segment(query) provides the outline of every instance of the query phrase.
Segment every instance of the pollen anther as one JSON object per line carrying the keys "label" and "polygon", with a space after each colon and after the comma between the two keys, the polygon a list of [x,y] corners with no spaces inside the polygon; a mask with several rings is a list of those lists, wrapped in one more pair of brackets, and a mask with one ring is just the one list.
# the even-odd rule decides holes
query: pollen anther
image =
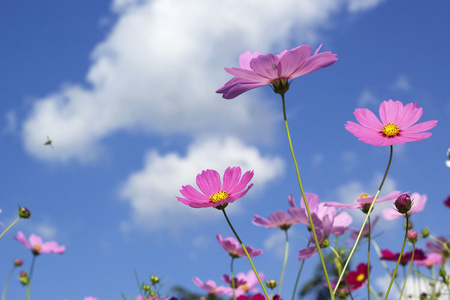
{"label": "pollen anther", "polygon": [[384,125],[382,129],[382,133],[386,136],[388,137],[392,137],[396,136],[399,132],[399,127],[395,124],[391,123],[387,123],[389,124]]}
{"label": "pollen anther", "polygon": [[224,191],[220,191],[220,192],[214,194],[210,196],[210,199],[212,203],[215,203],[221,200],[228,198],[229,194],[228,193]]}

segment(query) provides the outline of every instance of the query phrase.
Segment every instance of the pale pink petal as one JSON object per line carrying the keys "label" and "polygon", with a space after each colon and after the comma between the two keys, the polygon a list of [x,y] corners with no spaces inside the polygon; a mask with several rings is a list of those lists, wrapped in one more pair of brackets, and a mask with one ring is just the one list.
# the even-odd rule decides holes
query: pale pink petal
{"label": "pale pink petal", "polygon": [[29,238],[29,242],[32,248],[33,248],[37,245],[38,246],[42,246],[43,242],[42,238],[41,237],[34,234],[31,234]]}
{"label": "pale pink petal", "polygon": [[237,77],[236,78],[235,80],[239,80],[239,82],[244,83],[260,83],[265,85],[270,83],[273,80],[253,71],[237,68],[225,68],[226,71],[230,74]]}
{"label": "pale pink petal", "polygon": [[245,172],[238,184],[233,188],[229,191],[229,193],[234,194],[244,189],[253,177],[254,176],[254,172],[252,171],[249,171]]}
{"label": "pale pink petal", "polygon": [[311,53],[311,47],[308,45],[302,45],[300,46],[288,51],[284,54],[280,60],[281,73],[279,75],[280,78],[292,78],[291,76],[300,66],[304,61]]}
{"label": "pale pink petal", "polygon": [[304,248],[299,251],[299,256],[298,260],[301,261],[305,259],[309,258],[313,256],[318,252],[316,247],[314,246],[310,247]]}
{"label": "pale pink petal", "polygon": [[[223,178],[223,191],[230,193],[228,194],[232,194],[239,181],[241,178],[242,171],[241,171],[240,167],[229,167],[225,170]],[[247,185],[248,181],[239,191],[238,192]]]}
{"label": "pale pink petal", "polygon": [[262,226],[266,226],[266,227],[270,225],[270,221],[258,215],[255,215],[253,221],[251,222],[255,225]]}
{"label": "pale pink petal", "polygon": [[417,124],[404,129],[402,129],[402,134],[411,133],[419,133],[430,129],[436,126],[436,125],[438,121],[436,120],[431,120],[433,121],[428,121]]}
{"label": "pale pink petal", "polygon": [[307,58],[301,66],[292,74],[291,73],[291,78],[294,78],[305,75],[316,70],[318,70],[326,67],[331,65],[339,59],[336,58],[336,54],[332,54],[331,52],[325,52],[317,54],[316,54]]}
{"label": "pale pink petal", "polygon": [[399,127],[400,128],[405,128],[410,126],[415,123],[419,120],[423,113],[423,109],[421,108],[417,108],[417,104],[409,103],[403,107],[402,113],[399,116],[396,123]]}
{"label": "pale pink petal", "polygon": [[381,105],[380,106],[379,111],[381,122],[385,125],[389,123],[393,123],[396,124],[399,113],[403,108],[403,104],[399,101],[395,101],[395,102],[391,99],[387,101],[383,101]]}
{"label": "pale pink petal", "polygon": [[249,51],[245,51],[239,58],[239,62],[240,66],[242,69],[251,70],[250,65],[250,61],[255,58],[261,55],[263,55],[263,53],[257,52],[252,53]]}
{"label": "pale pink petal", "polygon": [[270,82],[275,79],[279,78],[279,68],[278,64],[280,60],[278,57],[272,54],[268,54],[266,55],[262,55],[255,58],[250,62],[250,66],[253,71],[258,74],[268,79],[269,79]]}
{"label": "pale pink petal", "polygon": [[383,125],[377,117],[369,110],[364,108],[362,109],[358,109],[358,108],[354,110],[354,115],[358,122],[363,126],[372,129],[372,130],[381,131]]}
{"label": "pale pink petal", "polygon": [[31,248],[31,245],[29,244],[27,239],[23,233],[24,232],[18,231],[17,235],[13,237],[16,239],[16,240],[23,244],[25,248]]}
{"label": "pale pink petal", "polygon": [[183,196],[192,200],[199,201],[209,201],[210,198],[207,196],[201,193],[194,188],[190,185],[188,185],[182,187],[182,191],[181,189],[180,192]]}

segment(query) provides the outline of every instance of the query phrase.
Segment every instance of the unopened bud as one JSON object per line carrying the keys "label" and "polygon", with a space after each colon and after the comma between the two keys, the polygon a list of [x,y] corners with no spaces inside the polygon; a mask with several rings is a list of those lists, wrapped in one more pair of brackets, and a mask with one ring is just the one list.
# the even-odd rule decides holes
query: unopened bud
{"label": "unopened bud", "polygon": [[19,277],[20,282],[24,285],[28,285],[29,284],[29,280],[28,275],[26,271],[21,271]]}
{"label": "unopened bud", "polygon": [[152,276],[151,275],[150,280],[153,284],[156,284],[160,282],[160,278],[156,276]]}
{"label": "unopened bud", "polygon": [[407,237],[409,242],[413,243],[414,244],[418,239],[418,234],[416,230],[412,229],[411,228],[408,232]]}
{"label": "unopened bud", "polygon": [[266,281],[266,286],[271,289],[275,288],[277,285],[277,284],[276,280],[272,280],[274,279]]}
{"label": "unopened bud", "polygon": [[421,232],[421,236],[424,238],[428,237],[430,233],[430,230],[426,227],[424,228],[423,228]]}
{"label": "unopened bud", "polygon": [[19,207],[19,208],[18,212],[20,217],[25,219],[30,218],[31,214],[29,210],[27,208],[23,207]]}
{"label": "unopened bud", "polygon": [[398,212],[402,214],[405,214],[411,209],[412,205],[413,204],[411,199],[408,194],[402,194],[395,200],[394,204]]}
{"label": "unopened bud", "polygon": [[15,259],[14,262],[14,266],[18,267],[22,265],[23,264],[23,260],[21,259]]}

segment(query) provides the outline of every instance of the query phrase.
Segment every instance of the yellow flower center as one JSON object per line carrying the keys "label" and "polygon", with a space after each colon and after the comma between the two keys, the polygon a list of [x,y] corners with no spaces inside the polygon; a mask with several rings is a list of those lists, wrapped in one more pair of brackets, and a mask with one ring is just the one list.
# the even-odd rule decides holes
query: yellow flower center
{"label": "yellow flower center", "polygon": [[361,282],[365,280],[365,275],[363,274],[359,274],[356,279],[358,282]]}
{"label": "yellow flower center", "polygon": [[34,247],[34,251],[35,250],[38,252],[40,252],[42,248],[40,245],[35,245]]}
{"label": "yellow flower center", "polygon": [[399,128],[396,124],[390,123],[389,123],[384,126],[383,125],[382,132],[383,134],[388,137],[392,137],[396,136],[399,132]]}
{"label": "yellow flower center", "polygon": [[362,193],[360,196],[360,198],[367,198],[370,196],[366,193]]}
{"label": "yellow flower center", "polygon": [[215,203],[221,200],[225,199],[229,197],[229,195],[228,193],[224,191],[220,191],[220,192],[214,194],[210,196],[210,201],[213,203]]}

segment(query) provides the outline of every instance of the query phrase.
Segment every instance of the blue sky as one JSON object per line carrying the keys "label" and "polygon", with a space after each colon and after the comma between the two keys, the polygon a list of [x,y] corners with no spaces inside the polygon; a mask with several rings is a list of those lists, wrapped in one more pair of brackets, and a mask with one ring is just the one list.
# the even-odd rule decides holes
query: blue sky
{"label": "blue sky", "polygon": [[[43,255],[38,258],[31,289],[34,299],[80,299],[89,295],[105,299],[119,299],[121,292],[131,296],[137,292],[134,273],[144,280],[153,274],[168,279],[166,287],[181,285],[200,293],[191,277],[221,282],[220,276],[228,272],[229,259],[216,240],[216,232],[225,237],[232,235],[221,213],[212,209],[192,209],[176,201],[181,185],[195,184],[195,175],[208,167],[223,172],[227,166],[239,165],[245,170],[255,170],[254,185],[246,197],[228,207],[229,216],[245,243],[264,250],[264,255],[255,259],[256,267],[270,278],[279,278],[284,250],[281,230],[267,230],[250,224],[255,213],[265,217],[278,209],[287,210],[287,195],[300,196],[284,130],[280,98],[267,87],[258,88],[232,100],[224,100],[214,91],[231,78],[222,68],[238,66],[238,56],[246,50],[277,53],[305,43],[336,53],[339,59],[334,65],[294,80],[286,96],[289,123],[305,190],[318,194],[322,201],[353,202],[361,192],[375,194],[388,160],[388,147],[375,147],[362,143],[343,128],[346,120],[354,120],[353,112],[356,107],[366,107],[376,112],[382,100],[395,99],[405,103],[416,102],[425,110],[421,120],[439,120],[430,139],[395,147],[393,162],[382,195],[394,190],[417,192],[428,195],[427,207],[412,220],[418,230],[428,225],[434,235],[447,234],[448,209],[441,203],[449,194],[450,169],[445,166],[446,152],[450,145],[450,96],[449,18],[450,3],[444,1],[320,0],[271,2],[227,0],[219,1],[199,0],[195,2],[178,0],[41,1],[0,1],[0,210],[0,219],[5,227],[15,218],[18,204],[28,207],[33,214],[30,220],[23,220],[1,240],[0,282],[4,282],[13,258],[22,257],[27,268],[31,257],[13,237],[18,229],[27,234],[35,233],[68,247],[65,255]],[[291,248],[283,296],[289,298],[298,266],[297,251],[305,245],[306,229],[299,226],[291,230]],[[380,247],[400,251],[403,225],[399,220],[381,223],[378,228]],[[8,291],[9,296],[22,295],[25,290],[14,281]],[[243,259],[236,261],[235,271],[247,272],[250,265]],[[362,215],[352,211],[355,228],[362,223]],[[374,263],[374,272],[383,280],[382,265]],[[311,270],[319,260],[315,257],[306,262],[307,270]],[[44,145],[48,136],[52,141],[53,149]],[[382,205],[373,212],[380,215]]]}

